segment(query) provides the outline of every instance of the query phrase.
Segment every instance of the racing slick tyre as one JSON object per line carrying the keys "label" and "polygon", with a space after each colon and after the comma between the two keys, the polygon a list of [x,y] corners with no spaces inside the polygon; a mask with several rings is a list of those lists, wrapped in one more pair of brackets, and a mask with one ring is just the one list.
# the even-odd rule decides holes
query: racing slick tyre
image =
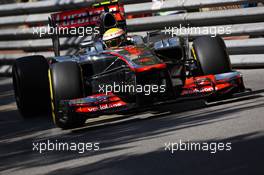
{"label": "racing slick tyre", "polygon": [[229,56],[227,52],[226,46],[222,38],[218,36],[214,38],[209,36],[203,36],[205,37],[200,37],[195,40],[194,39],[192,53],[195,60],[197,61],[198,65],[198,69],[199,69],[197,74],[200,75],[220,74],[222,73],[231,72],[232,70]]}
{"label": "racing slick tyre", "polygon": [[42,56],[37,55],[33,56],[24,57],[17,59],[13,65],[12,70],[13,86],[14,90],[15,98],[19,112],[25,118],[29,118],[41,114],[48,113],[50,107],[48,79],[47,75],[49,66],[47,60]]}
{"label": "racing slick tyre", "polygon": [[85,124],[86,118],[75,113],[69,109],[60,109],[59,104],[62,100],[79,98],[83,97],[83,89],[80,66],[75,62],[62,62],[60,63],[56,63],[51,66],[49,70],[49,75],[50,91],[51,99],[52,115],[54,123],[59,127],[63,129],[67,129],[79,127]]}

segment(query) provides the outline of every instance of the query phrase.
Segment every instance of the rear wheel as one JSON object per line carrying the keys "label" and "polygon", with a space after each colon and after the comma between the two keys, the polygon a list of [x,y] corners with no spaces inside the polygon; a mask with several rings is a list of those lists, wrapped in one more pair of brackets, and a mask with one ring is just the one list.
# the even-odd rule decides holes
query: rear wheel
{"label": "rear wheel", "polygon": [[206,36],[198,38],[193,42],[193,47],[192,52],[193,56],[197,62],[198,67],[199,69],[197,74],[200,75],[220,74],[223,73],[231,72],[232,70],[230,61],[225,44],[222,38],[221,37],[217,37],[213,38],[209,36]]}
{"label": "rear wheel", "polygon": [[52,114],[54,123],[59,127],[63,129],[75,128],[84,125],[86,118],[77,114],[73,111],[67,110],[66,111],[61,109],[59,104],[61,100],[74,99],[83,97],[83,87],[82,83],[80,66],[75,62],[63,62],[61,63],[56,63],[52,65],[49,71],[49,80],[50,84],[51,96]]}
{"label": "rear wheel", "polygon": [[26,118],[32,117],[44,113],[48,113],[50,105],[49,102],[49,93],[48,78],[47,74],[49,66],[46,59],[42,56],[36,56],[32,56],[24,57],[17,59],[13,65],[12,70],[13,85],[14,89],[15,97],[18,109],[23,117]]}

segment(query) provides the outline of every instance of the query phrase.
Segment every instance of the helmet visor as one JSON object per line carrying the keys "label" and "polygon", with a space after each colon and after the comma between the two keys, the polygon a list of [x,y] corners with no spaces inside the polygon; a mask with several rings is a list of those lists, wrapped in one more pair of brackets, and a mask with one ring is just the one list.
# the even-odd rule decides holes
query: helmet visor
{"label": "helmet visor", "polygon": [[118,47],[121,45],[124,40],[124,36],[120,36],[120,37],[115,38],[105,41],[106,46],[109,48],[113,48]]}

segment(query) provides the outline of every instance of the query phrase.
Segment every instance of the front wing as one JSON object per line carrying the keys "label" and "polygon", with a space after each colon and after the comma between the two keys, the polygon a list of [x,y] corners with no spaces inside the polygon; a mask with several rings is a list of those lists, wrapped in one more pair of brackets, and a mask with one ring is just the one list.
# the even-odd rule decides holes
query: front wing
{"label": "front wing", "polygon": [[[234,72],[220,74],[195,77],[191,77],[186,79],[185,85],[182,90],[181,98],[188,97],[206,98],[210,97],[214,98],[221,97],[224,95],[230,95],[234,93],[241,92],[245,89],[242,76],[239,72],[234,71]],[[107,113],[114,113],[119,112],[130,109],[136,108],[138,105],[127,103],[113,93],[109,93],[107,94],[97,94],[83,98],[78,99],[66,100],[61,101],[60,105],[62,113],[65,110],[70,111],[81,114],[89,114],[90,116],[95,115],[101,115]],[[165,101],[164,103],[170,102],[176,99],[172,99],[171,101]]]}

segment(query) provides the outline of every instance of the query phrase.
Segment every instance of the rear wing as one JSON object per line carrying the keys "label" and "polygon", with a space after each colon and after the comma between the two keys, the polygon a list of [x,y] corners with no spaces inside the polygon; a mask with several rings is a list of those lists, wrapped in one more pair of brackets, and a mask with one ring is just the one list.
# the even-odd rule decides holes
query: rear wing
{"label": "rear wing", "polygon": [[[115,27],[121,28],[127,31],[126,26],[126,20],[124,8],[124,4],[119,3],[118,0],[110,0],[99,3],[96,3],[89,7],[81,8],[76,10],[72,10],[51,14],[51,17],[49,19],[49,23],[53,30],[54,31],[52,36],[53,48],[56,56],[60,56],[60,45],[59,38],[63,36],[66,37],[78,36],[78,32],[70,32],[74,30],[76,31],[80,31],[75,29],[82,28],[84,29],[82,31],[91,31],[87,34],[90,35],[92,30],[92,37],[93,39],[102,37],[103,34],[107,29]],[[83,36],[83,32],[82,35]]]}

